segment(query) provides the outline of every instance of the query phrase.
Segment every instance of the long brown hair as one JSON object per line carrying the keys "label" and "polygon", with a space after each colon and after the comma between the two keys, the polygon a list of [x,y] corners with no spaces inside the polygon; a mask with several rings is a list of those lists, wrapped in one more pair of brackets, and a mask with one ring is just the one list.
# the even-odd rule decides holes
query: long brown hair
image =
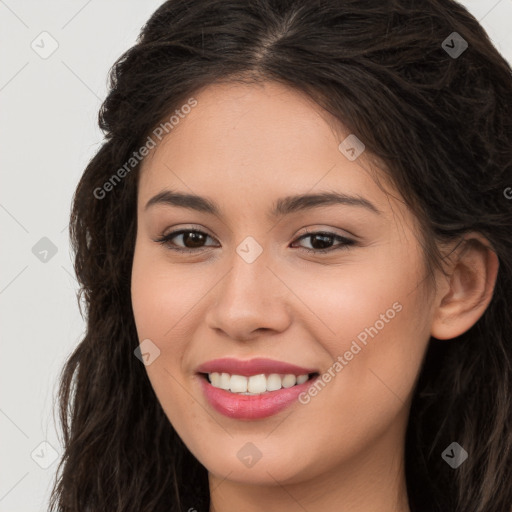
{"label": "long brown hair", "polygon": [[[141,146],[153,128],[202,88],[219,80],[274,80],[305,92],[365,142],[367,151],[384,161],[391,179],[421,223],[425,255],[430,265],[441,266],[438,242],[454,240],[470,230],[484,234],[498,255],[500,266],[492,301],[476,325],[455,340],[442,341],[431,338],[414,394],[406,438],[406,479],[411,512],[510,512],[512,508],[512,191],[512,69],[491,43],[484,30],[462,5],[449,0],[168,0],[147,21],[135,45],[119,58],[110,72],[110,90],[98,117],[106,140],[86,168],[73,197],[70,231],[81,300],[85,306],[86,334],[63,368],[59,395],[64,451],[51,497],[50,510],[64,512],[163,512],[189,510],[208,511],[209,501],[207,471],[190,453],[167,419],[150,384],[143,364],[133,355],[138,343],[130,297],[131,268],[136,234],[137,164],[110,187],[104,186]],[[470,454],[467,460],[455,470],[442,459],[441,452],[455,440]],[[447,49],[455,47],[454,37],[468,45],[458,56]]]}

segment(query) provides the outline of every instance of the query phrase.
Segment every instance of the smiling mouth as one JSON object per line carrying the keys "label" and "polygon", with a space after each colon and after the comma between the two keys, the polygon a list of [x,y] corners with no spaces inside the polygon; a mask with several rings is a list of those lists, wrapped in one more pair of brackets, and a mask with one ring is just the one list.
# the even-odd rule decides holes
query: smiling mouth
{"label": "smiling mouth", "polygon": [[236,395],[262,395],[303,384],[319,376],[318,372],[297,375],[293,374],[281,374],[275,373],[246,376],[222,372],[214,372],[210,373],[199,373],[212,387],[226,391]]}

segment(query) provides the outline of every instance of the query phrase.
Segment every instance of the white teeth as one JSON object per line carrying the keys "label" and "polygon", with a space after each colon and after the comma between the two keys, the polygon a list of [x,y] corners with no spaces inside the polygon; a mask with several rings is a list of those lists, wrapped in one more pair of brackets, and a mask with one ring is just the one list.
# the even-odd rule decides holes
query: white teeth
{"label": "white teeth", "polygon": [[301,384],[307,381],[308,379],[308,375],[299,375],[297,378],[297,384]]}
{"label": "white teeth", "polygon": [[219,385],[218,387],[225,390],[229,390],[230,388],[230,375],[227,373],[223,373],[221,374],[220,375]]}
{"label": "white teeth", "polygon": [[281,389],[282,385],[282,380],[279,374],[270,374],[267,378],[267,391],[273,391]]}
{"label": "white teeth", "polygon": [[209,375],[210,376],[210,380],[213,386],[216,387],[220,387],[220,382],[221,374],[217,372],[214,372]]}
{"label": "white teeth", "polygon": [[289,388],[297,384],[303,384],[309,379],[309,374],[298,375],[288,374],[284,375],[276,374],[271,374],[267,375],[263,374],[254,375],[249,377],[233,374],[214,372],[208,374],[212,386],[233,392],[247,395],[260,394],[270,391],[276,391],[282,388]]}
{"label": "white teeth", "polygon": [[222,373],[214,372],[210,374],[209,373],[210,379],[210,380],[213,386],[221,389],[228,390],[230,389],[230,382],[231,376],[227,373]]}
{"label": "white teeth", "polygon": [[292,374],[286,374],[282,380],[282,385],[284,388],[288,388],[294,386],[296,383],[296,376]]}
{"label": "white teeth", "polygon": [[233,392],[238,393],[243,392],[247,392],[248,382],[248,381],[247,377],[242,376],[238,375],[231,375],[230,382],[230,390]]}
{"label": "white teeth", "polygon": [[250,376],[248,380],[248,385],[247,390],[251,393],[262,393],[266,391],[266,378],[264,374],[258,374],[260,375]]}

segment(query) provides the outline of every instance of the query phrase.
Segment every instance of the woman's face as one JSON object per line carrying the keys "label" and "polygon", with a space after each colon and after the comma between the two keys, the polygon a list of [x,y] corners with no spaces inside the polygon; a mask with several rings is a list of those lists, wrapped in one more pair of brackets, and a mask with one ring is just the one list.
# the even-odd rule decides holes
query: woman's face
{"label": "woman's face", "polygon": [[[411,396],[429,338],[432,310],[415,219],[393,188],[389,196],[369,177],[367,155],[340,144],[349,134],[339,137],[321,109],[298,92],[276,83],[260,85],[216,84],[196,94],[197,105],[180,110],[177,124],[150,153],[142,165],[138,196],[138,225],[132,277],[132,302],[138,334],[147,362],[146,371],[165,413],[185,444],[212,475],[241,482],[264,483],[295,483],[345,472],[377,477],[393,460],[400,461]],[[331,200],[287,198],[332,193]],[[198,199],[178,199],[171,194],[195,195]],[[184,230],[163,243],[157,241],[170,233]],[[356,199],[333,201],[334,193]],[[245,388],[254,395],[241,394]]]}

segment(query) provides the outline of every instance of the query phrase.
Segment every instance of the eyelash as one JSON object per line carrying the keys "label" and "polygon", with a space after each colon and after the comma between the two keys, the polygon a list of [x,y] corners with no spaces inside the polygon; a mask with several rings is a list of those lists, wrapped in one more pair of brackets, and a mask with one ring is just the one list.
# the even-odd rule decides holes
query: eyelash
{"label": "eyelash", "polygon": [[[317,235],[331,237],[341,242],[337,247],[325,249],[310,249],[302,247],[300,248],[309,253],[327,253],[339,250],[346,250],[351,246],[356,245],[355,241],[336,234],[331,232],[323,231],[307,231],[297,239],[297,241]],[[204,235],[211,238],[207,233],[193,229],[184,229],[180,230],[174,231],[154,241],[166,246],[170,250],[182,253],[192,253],[202,251],[204,248],[196,248],[196,249],[180,247],[170,243],[171,239],[186,233],[194,233]]]}

